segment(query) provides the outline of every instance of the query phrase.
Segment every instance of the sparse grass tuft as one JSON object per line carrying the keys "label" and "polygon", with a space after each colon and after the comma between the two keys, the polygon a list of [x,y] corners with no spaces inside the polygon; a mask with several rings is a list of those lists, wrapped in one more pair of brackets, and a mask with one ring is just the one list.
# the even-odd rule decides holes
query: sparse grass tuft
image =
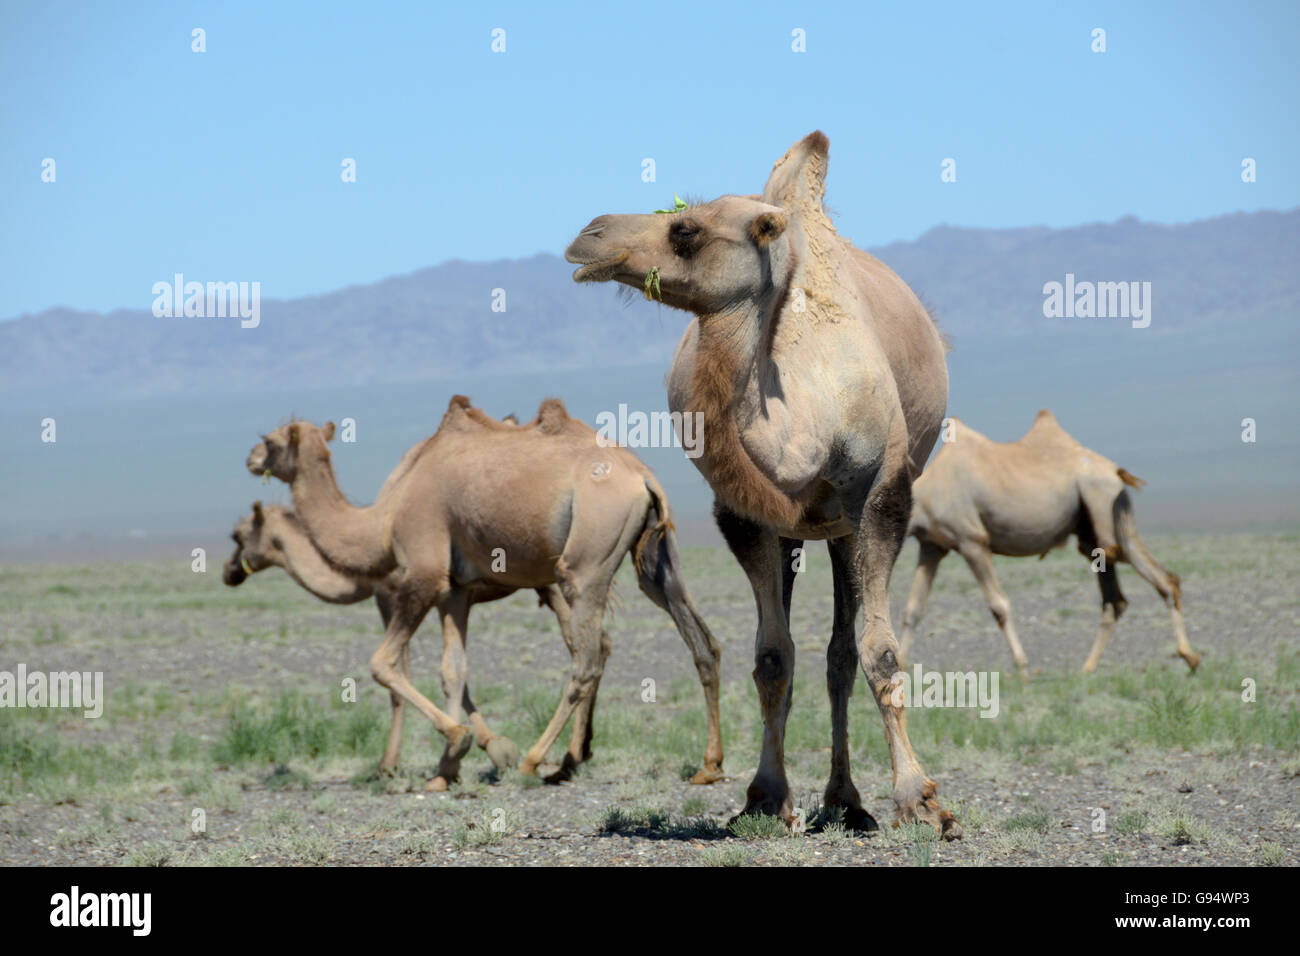
{"label": "sparse grass tuft", "polygon": [[746,814],[736,818],[727,828],[732,835],[741,840],[766,840],[790,836],[790,830],[780,818],[772,815]]}

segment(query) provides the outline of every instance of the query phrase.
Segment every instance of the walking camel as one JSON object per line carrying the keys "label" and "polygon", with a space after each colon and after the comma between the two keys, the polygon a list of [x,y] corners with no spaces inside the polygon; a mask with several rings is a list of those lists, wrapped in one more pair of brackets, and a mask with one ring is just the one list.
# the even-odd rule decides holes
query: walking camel
{"label": "walking camel", "polygon": [[[231,535],[237,546],[223,568],[223,581],[229,586],[239,586],[250,576],[271,567],[280,567],[303,588],[325,602],[349,606],[374,597],[385,629],[391,616],[391,592],[383,583],[344,573],[328,563],[293,513],[274,504],[263,509],[261,502],[255,502],[251,513],[239,520]],[[488,728],[472,699],[466,682],[461,702],[473,729],[476,744],[485,751],[498,769],[514,768],[520,757],[516,744]],[[441,674],[444,693],[448,695],[459,674],[466,669],[465,647],[458,643],[460,635],[450,627],[444,637]],[[378,768],[382,774],[394,771],[399,763],[405,702],[399,694],[391,693],[392,715],[388,742]],[[561,623],[561,632],[567,635],[568,606],[557,586],[537,589],[540,604],[551,608]],[[575,748],[589,756],[592,727],[587,711],[574,718]],[[471,590],[471,605],[498,600],[514,593],[516,589],[483,584]],[[444,790],[450,781],[438,775],[430,782],[429,789]],[[409,649],[401,659],[402,672],[409,678]],[[602,632],[602,646],[608,649],[608,636]]]}
{"label": "walking camel", "polygon": [[[462,648],[473,589],[484,585],[514,589],[559,587],[569,614],[561,621],[572,656],[572,673],[554,716],[519,768],[532,775],[576,708],[580,724],[588,718],[609,648],[602,646],[602,618],[613,577],[628,552],[633,554],[639,587],[670,615],[693,655],[705,696],[708,734],[702,769],[692,779],[699,784],[721,779],[722,747],[718,713],[719,647],[686,593],[666,499],[651,471],[626,449],[600,446],[592,428],[570,418],[559,399],[544,400],[534,421],[518,427],[488,417],[463,396],[454,396],[435,435],[408,454],[407,469],[370,507],[351,506],[337,486],[327,447],[335,428],[297,421],[278,427],[253,448],[246,463],[250,473],[273,475],[291,486],[296,517],[328,564],[347,574],[382,580],[390,595],[390,614],[382,644],[371,658],[371,673],[380,684],[415,706],[447,740],[438,776],[451,780],[472,741],[470,728],[458,722],[465,677],[463,667],[451,675],[446,713],[418,692],[400,666],[409,641],[427,613],[434,608]],[[584,730],[575,724],[573,741],[554,780],[563,779],[588,756]]]}
{"label": "walking camel", "polygon": [[1201,660],[1188,641],[1183,620],[1180,578],[1157,563],[1139,536],[1127,486],[1136,488],[1145,483],[1106,458],[1084,447],[1064,430],[1049,410],[1040,410],[1030,430],[1016,442],[998,443],[951,417],[951,435],[913,488],[913,510],[908,532],[920,542],[919,559],[903,620],[900,659],[906,659],[940,561],[952,550],[962,555],[979,583],[991,611],[1006,638],[1017,666],[1024,672],[1028,664],[1011,619],[1010,604],[994,575],[992,555],[1041,556],[1076,536],[1078,550],[1094,564],[1101,593],[1101,617],[1097,635],[1083,670],[1093,672],[1127,603],[1120,590],[1115,563],[1126,561],[1155,588],[1170,611],[1178,651],[1193,673]]}
{"label": "walking camel", "polygon": [[[949,839],[961,836],[961,827],[941,805],[908,740],[904,710],[895,698],[898,646],[890,624],[887,583],[907,527],[911,482],[927,458],[940,429],[947,400],[946,346],[925,308],[897,274],[838,234],[823,206],[829,140],[815,131],[778,159],[761,195],[729,195],[668,214],[601,215],[584,228],[565,252],[578,282],[617,281],[695,315],[678,345],[667,381],[671,409],[703,414],[702,454],[693,460],[714,491],[716,522],[751,583],[758,611],[754,677],[765,722],[761,755],[742,813],[776,814],[790,823],[794,812],[784,766],[784,730],[791,702],[795,649],[787,621],[794,579],[792,551],[807,539],[827,540],[835,581],[835,622],[827,654],[827,682],[832,714],[832,758],[824,803],[843,808],[849,826],[875,828],[850,777],[846,711],[859,661],[880,710],[893,764],[893,797],[898,821],[924,820]],[[854,642],[857,613],[865,605],[865,626]]]}

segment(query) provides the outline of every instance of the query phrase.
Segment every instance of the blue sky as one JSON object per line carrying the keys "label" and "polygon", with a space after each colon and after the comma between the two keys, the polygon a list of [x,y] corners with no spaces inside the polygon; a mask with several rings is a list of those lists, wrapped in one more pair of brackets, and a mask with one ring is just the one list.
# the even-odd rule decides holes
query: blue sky
{"label": "blue sky", "polygon": [[[198,281],[259,281],[268,299],[317,293],[458,258],[478,260],[556,252],[597,213],[662,208],[676,192],[707,196],[760,189],[773,161],[798,137],[820,127],[832,139],[829,197],[843,231],[863,247],[915,237],[938,223],[989,227],[1110,221],[1125,215],[1174,223],[1237,211],[1300,206],[1300,3],[934,4],[803,3],[558,5],[165,3],[79,4],[6,0],[0,11],[0,254],[0,317],[61,305],[90,309],[149,308],[152,284],[179,271]],[[1258,182],[1242,184],[1239,165],[1248,155],[1258,162]],[[357,183],[339,179],[344,157],[357,160]],[[957,183],[940,182],[940,163],[955,158]],[[207,53],[190,52],[194,27],[205,29]],[[506,53],[491,52],[491,30],[506,30]],[[807,53],[791,52],[793,29],[806,30]],[[41,162],[55,159],[57,182],[41,183]],[[1106,29],[1106,53],[1089,49],[1095,27]],[[641,161],[655,159],[657,182],[641,182]]]}

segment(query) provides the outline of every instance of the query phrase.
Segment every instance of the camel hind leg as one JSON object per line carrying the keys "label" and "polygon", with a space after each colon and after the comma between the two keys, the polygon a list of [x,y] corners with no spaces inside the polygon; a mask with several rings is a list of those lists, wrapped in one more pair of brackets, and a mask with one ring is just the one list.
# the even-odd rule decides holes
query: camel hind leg
{"label": "camel hind leg", "polygon": [[923,616],[930,592],[939,564],[947,554],[948,550],[921,539],[918,562],[904,613],[900,640],[899,665],[905,668],[916,630]]}
{"label": "camel hind leg", "polygon": [[[599,687],[599,678],[590,696],[579,703],[574,712],[571,744],[565,761],[571,756],[575,757],[577,762],[584,762],[592,756],[591,744],[594,734],[594,709]],[[558,584],[536,589],[541,603],[549,607],[556,616],[564,642],[572,657],[575,651],[575,645],[572,637],[571,610]],[[610,653],[612,645],[608,634],[602,626],[601,633],[601,673]]]}
{"label": "camel hind leg", "polygon": [[1131,501],[1127,491],[1121,491],[1114,504],[1114,521],[1122,557],[1132,565],[1135,571],[1150,583],[1157,591],[1169,610],[1178,652],[1193,673],[1200,663],[1200,657],[1192,648],[1188,640],[1182,613],[1181,584],[1179,577],[1166,569],[1152,556],[1138,534]]}
{"label": "camel hind leg", "polygon": [[723,779],[722,763],[723,759],[719,711],[720,646],[691,601],[681,574],[682,564],[671,528],[659,525],[659,513],[653,506],[646,516],[646,529],[638,543],[635,558],[638,582],[641,589],[655,604],[669,614],[692,655],[703,691],[706,706],[707,740],[702,767],[691,779],[692,784],[710,784]]}
{"label": "camel hind leg", "polygon": [[1011,616],[1011,604],[999,584],[993,569],[992,553],[987,545],[973,541],[962,543],[959,549],[983,591],[989,609],[1005,636],[1016,664],[1023,674],[1027,669],[1027,659],[1018,638]]}
{"label": "camel hind leg", "polygon": [[1101,616],[1098,632],[1092,648],[1083,666],[1084,671],[1091,673],[1095,670],[1114,629],[1115,625],[1127,606],[1119,586],[1117,571],[1113,565],[1109,565],[1102,571],[1098,572],[1098,582],[1101,592]]}
{"label": "camel hind leg", "polygon": [[[521,773],[533,775],[576,708],[594,698],[602,674],[607,644],[603,639],[603,620],[606,602],[614,576],[641,529],[643,513],[628,513],[616,541],[612,542],[608,527],[584,527],[580,511],[573,520],[563,553],[556,564],[555,575],[570,610],[571,674],[555,713],[540,737],[529,750],[520,766]],[[583,755],[577,733],[559,773],[547,778],[547,782],[557,783],[566,780]]]}

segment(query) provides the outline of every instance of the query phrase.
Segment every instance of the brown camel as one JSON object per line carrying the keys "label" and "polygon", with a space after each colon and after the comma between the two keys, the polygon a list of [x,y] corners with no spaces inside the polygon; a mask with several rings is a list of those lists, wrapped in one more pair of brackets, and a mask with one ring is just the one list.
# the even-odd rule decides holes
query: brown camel
{"label": "brown camel", "polygon": [[332,566],[348,574],[383,580],[392,597],[384,641],[370,661],[375,680],[417,707],[448,740],[438,776],[451,781],[471,742],[470,729],[458,723],[465,671],[458,668],[447,694],[448,714],[419,693],[399,666],[407,645],[427,612],[436,607],[457,647],[463,647],[469,605],[474,587],[537,588],[559,587],[565,602],[554,606],[574,662],[571,677],[551,722],[520,764],[522,772],[533,773],[576,708],[573,741],[554,780],[564,779],[588,754],[585,729],[608,651],[601,625],[610,585],[626,553],[633,553],[640,588],[671,616],[692,653],[705,695],[708,729],[704,764],[693,780],[704,784],[721,778],[722,751],[718,707],[719,646],[692,604],[684,586],[666,499],[651,471],[626,449],[601,447],[592,428],[570,418],[558,398],[543,402],[536,419],[523,427],[498,422],[455,395],[435,435],[407,454],[405,472],[390,480],[374,506],[353,507],[337,487],[327,447],[335,428],[294,421],[265,436],[247,458],[249,472],[274,476],[291,485],[296,515],[317,548]]}
{"label": "brown camel", "polygon": [[[237,547],[223,567],[223,581],[229,586],[239,586],[251,575],[272,567],[281,567],[303,588],[327,603],[350,605],[374,597],[386,630],[391,614],[391,593],[385,585],[360,576],[347,574],[328,564],[293,513],[274,504],[265,508],[255,501],[252,512],[238,521],[231,535]],[[474,730],[475,742],[485,751],[498,769],[512,768],[519,762],[519,750],[511,740],[490,731],[472,700],[466,682],[461,702]],[[405,700],[399,695],[391,692],[392,718],[387,746],[379,766],[381,773],[394,771],[399,763]],[[458,672],[465,666],[463,649],[456,644],[457,634],[453,631],[444,641],[441,675],[444,693],[449,693]],[[552,608],[561,622],[568,620],[568,606],[557,586],[537,589],[540,605]],[[517,590],[484,583],[471,589],[470,605],[500,600]],[[589,754],[592,729],[591,720],[575,721],[575,732],[584,732],[584,737],[573,743]],[[409,679],[408,653],[404,653],[400,666]],[[443,789],[448,781],[435,777],[430,788]],[[608,645],[608,637],[602,633],[602,642]]]}
{"label": "brown camel", "polygon": [[906,659],[940,561],[954,549],[963,557],[980,584],[993,616],[1003,630],[1018,668],[1025,671],[1027,662],[1010,616],[1010,604],[995,578],[991,555],[1040,556],[1076,537],[1079,551],[1093,563],[1101,593],[1101,618],[1097,636],[1083,669],[1093,671],[1127,603],[1120,590],[1115,563],[1125,560],[1156,589],[1170,610],[1178,652],[1194,673],[1200,658],[1189,644],[1183,621],[1180,579],[1155,561],[1138,534],[1127,486],[1137,488],[1145,483],[1106,458],[1080,445],[1046,409],[1039,411],[1031,428],[1018,442],[998,443],[951,417],[951,435],[913,488],[913,508],[909,531],[920,543],[919,561],[903,619],[900,659]]}
{"label": "brown camel", "polygon": [[[787,623],[797,560],[791,554],[807,539],[827,540],[835,579],[835,623],[827,654],[827,682],[832,714],[832,758],[824,803],[841,807],[850,826],[875,828],[851,780],[847,736],[848,704],[859,660],[880,710],[893,763],[893,796],[899,821],[923,820],[951,839],[962,830],[942,807],[908,740],[903,706],[896,702],[897,646],[888,611],[888,580],[906,530],[911,480],[926,460],[941,427],[948,392],[944,342],[924,307],[899,276],[837,234],[823,206],[829,140],[817,131],[796,144],[776,163],[761,195],[730,195],[668,214],[599,216],[584,228],[565,253],[579,282],[618,281],[695,315],[677,348],[667,384],[671,409],[702,414],[703,453],[693,460],[714,490],[716,521],[752,585],[758,611],[754,675],[764,718],[763,751],[742,812],[778,814],[789,823],[794,813],[783,762],[784,730],[792,696],[795,648]],[[854,642],[857,612],[865,604],[865,627]]]}

